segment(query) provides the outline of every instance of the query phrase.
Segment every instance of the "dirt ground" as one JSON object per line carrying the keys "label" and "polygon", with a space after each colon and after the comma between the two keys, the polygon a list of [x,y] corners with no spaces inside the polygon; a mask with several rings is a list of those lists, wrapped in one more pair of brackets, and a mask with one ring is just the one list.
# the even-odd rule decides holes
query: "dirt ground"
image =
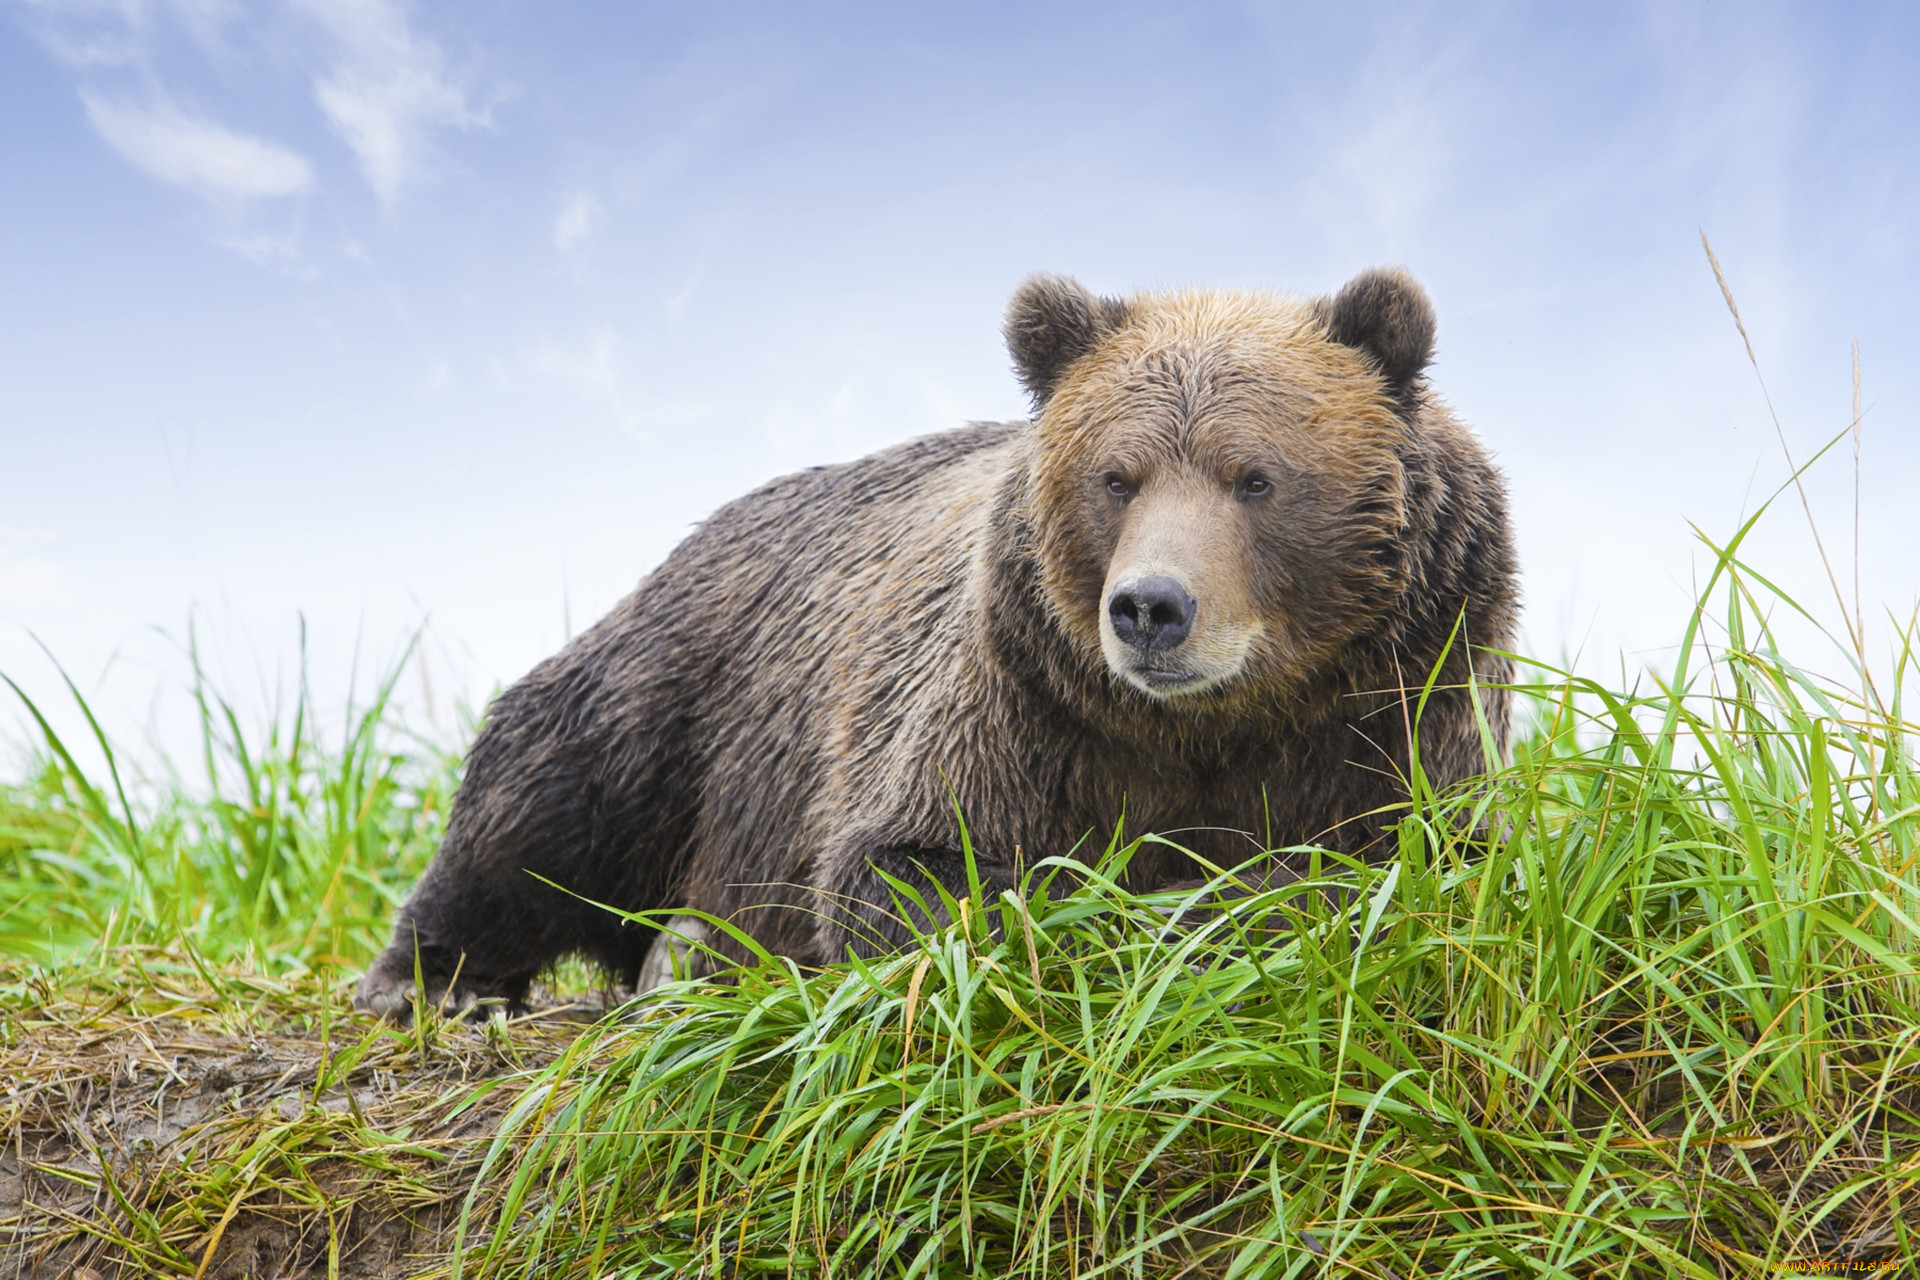
{"label": "dirt ground", "polygon": [[543,997],[531,1016],[507,1023],[429,1022],[419,1031],[376,1026],[347,1013],[346,984],[321,977],[280,983],[242,973],[215,973],[163,953],[75,977],[0,969],[0,1279],[183,1276],[203,1280],[291,1280],[295,1278],[435,1275],[453,1242],[464,1202],[499,1120],[524,1088],[521,1074],[547,1064],[604,1006],[600,999],[563,1003]]}

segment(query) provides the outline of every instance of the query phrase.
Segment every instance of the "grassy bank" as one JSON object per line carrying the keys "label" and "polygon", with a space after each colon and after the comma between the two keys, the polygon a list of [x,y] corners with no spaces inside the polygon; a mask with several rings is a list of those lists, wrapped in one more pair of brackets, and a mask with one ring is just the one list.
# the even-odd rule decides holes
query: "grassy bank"
{"label": "grassy bank", "polygon": [[[364,702],[351,695],[329,733],[303,677],[295,693],[254,729],[209,680],[189,650],[201,757],[143,767],[126,764],[79,689],[67,684],[88,739],[69,743],[52,726],[46,713],[6,679],[36,737],[24,780],[0,786],[0,955],[46,960],[129,944],[188,943],[213,962],[244,958],[257,970],[278,973],[361,963],[386,940],[393,911],[436,847],[457,777],[458,752],[408,733],[392,710],[392,694],[406,657],[381,679]],[[84,749],[105,762],[90,772],[76,761]]]}
{"label": "grassy bank", "polygon": [[[347,1017],[345,980],[381,940],[386,914],[430,850],[455,775],[451,757],[394,733],[383,695],[354,713],[335,747],[320,742],[304,700],[258,743],[204,690],[212,789],[85,776],[50,737],[30,778],[0,796],[5,1055],[11,1132],[19,1185],[73,1188],[53,1226],[14,1217],[14,1248],[157,1275],[240,1275],[267,1262],[312,1275],[421,1273],[471,1276],[1089,1276],[1774,1275],[1791,1266],[1905,1258],[1920,1223],[1920,778],[1901,700],[1913,638],[1881,681],[1816,679],[1775,651],[1762,617],[1783,604],[1724,554],[1672,674],[1627,691],[1536,668],[1513,761],[1469,792],[1417,795],[1398,831],[1398,859],[1371,867],[1321,857],[1300,885],[1247,893],[1225,869],[1211,892],[1178,898],[1133,896],[1106,878],[1066,897],[1043,891],[1044,864],[1023,899],[967,905],[962,923],[904,955],[807,975],[770,963],[723,985],[671,989],[606,1022],[372,1029]],[[116,1148],[87,1117],[108,1088],[132,1117],[165,1090],[215,1102]],[[212,1069],[248,1044],[263,1045],[272,1070]],[[1117,874],[1137,837],[1121,833],[1102,864]]]}
{"label": "grassy bank", "polygon": [[1102,885],[1065,899],[999,903],[908,955],[808,978],[767,966],[732,986],[661,996],[642,1019],[576,1040],[508,1121],[491,1154],[465,1275],[1767,1275],[1793,1264],[1911,1258],[1920,1162],[1920,880],[1920,782],[1899,710],[1812,679],[1772,651],[1749,580],[1726,560],[1712,588],[1724,644],[1690,643],[1672,682],[1632,696],[1562,675],[1526,691],[1533,724],[1510,766],[1470,793],[1417,797],[1390,865],[1336,868],[1284,890],[1156,900]]}

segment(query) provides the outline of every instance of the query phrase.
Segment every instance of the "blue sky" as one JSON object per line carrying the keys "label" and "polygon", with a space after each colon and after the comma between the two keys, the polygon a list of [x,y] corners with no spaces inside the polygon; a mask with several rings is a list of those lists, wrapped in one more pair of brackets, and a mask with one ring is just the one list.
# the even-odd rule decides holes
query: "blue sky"
{"label": "blue sky", "polygon": [[[855,5],[435,4],[372,0],[0,0],[0,669],[39,694],[55,688],[43,640],[128,735],[179,716],[182,637],[191,613],[215,666],[243,700],[288,674],[304,615],[323,702],[427,620],[434,698],[483,697],[607,608],[713,507],[766,478],[963,422],[1023,412],[997,331],[1004,300],[1026,272],[1066,271],[1105,291],[1194,283],[1323,293],[1372,263],[1404,263],[1430,287],[1441,317],[1436,385],[1479,430],[1509,473],[1526,578],[1528,648],[1608,670],[1663,664],[1702,562],[1689,525],[1723,536],[1787,475],[1767,407],[1699,245],[1710,234],[1739,300],[1789,446],[1803,459],[1850,423],[1850,343],[1863,361],[1862,590],[1869,612],[1915,604],[1920,241],[1920,9],[1901,5]],[[1782,507],[1757,536],[1754,559],[1817,605],[1827,589],[1798,507]],[[1846,449],[1814,471],[1809,492],[1843,577],[1851,577],[1853,465]]]}

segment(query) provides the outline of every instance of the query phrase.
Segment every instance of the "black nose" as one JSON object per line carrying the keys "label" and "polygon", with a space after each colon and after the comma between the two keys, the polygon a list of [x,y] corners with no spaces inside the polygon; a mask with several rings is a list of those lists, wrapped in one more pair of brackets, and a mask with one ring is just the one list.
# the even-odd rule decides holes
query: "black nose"
{"label": "black nose", "polygon": [[1178,646],[1188,636],[1195,610],[1195,601],[1175,579],[1164,575],[1125,582],[1115,588],[1108,601],[1108,610],[1114,634],[1125,643],[1138,646],[1149,656]]}

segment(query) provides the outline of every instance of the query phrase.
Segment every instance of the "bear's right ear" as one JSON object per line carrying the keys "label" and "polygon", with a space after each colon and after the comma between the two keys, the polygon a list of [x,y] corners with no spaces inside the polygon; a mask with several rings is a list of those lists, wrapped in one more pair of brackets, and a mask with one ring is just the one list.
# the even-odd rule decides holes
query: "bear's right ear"
{"label": "bear's right ear", "polygon": [[1047,402],[1068,366],[1091,350],[1102,337],[1124,323],[1128,315],[1125,302],[1095,296],[1072,278],[1044,274],[1031,277],[1023,283],[1010,302],[1004,326],[1005,337],[1021,381],[1033,399],[1036,412]]}

